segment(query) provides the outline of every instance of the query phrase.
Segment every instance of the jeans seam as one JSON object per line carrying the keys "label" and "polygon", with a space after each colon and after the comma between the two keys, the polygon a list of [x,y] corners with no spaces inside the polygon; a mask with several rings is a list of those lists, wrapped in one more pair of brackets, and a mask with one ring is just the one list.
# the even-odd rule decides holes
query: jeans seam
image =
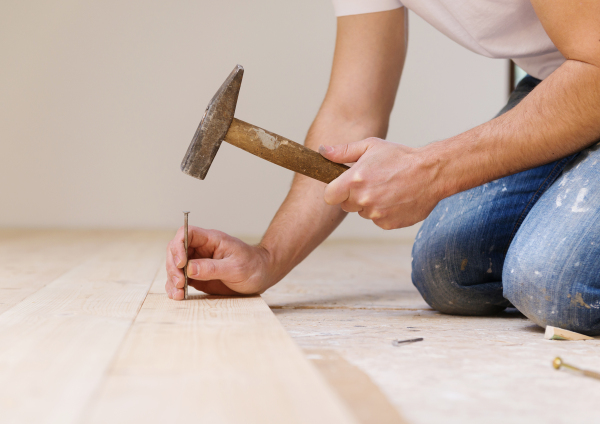
{"label": "jeans seam", "polygon": [[548,175],[530,199],[517,220],[511,234],[507,245],[503,253],[506,255],[515,236],[522,223],[533,206],[531,202],[535,203],[547,189],[556,179],[566,164],[570,161],[571,157],[560,160],[555,165]]}

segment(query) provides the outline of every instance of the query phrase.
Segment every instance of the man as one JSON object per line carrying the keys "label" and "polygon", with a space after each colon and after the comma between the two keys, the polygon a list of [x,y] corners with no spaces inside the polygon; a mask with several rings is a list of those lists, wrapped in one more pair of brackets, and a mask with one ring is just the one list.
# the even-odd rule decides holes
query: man
{"label": "man", "polygon": [[[385,229],[401,228],[425,220],[413,248],[413,282],[430,305],[442,313],[466,315],[490,315],[512,305],[540,326],[551,325],[591,335],[600,335],[600,152],[595,144],[600,137],[600,2],[592,0],[468,0],[460,2],[449,0],[393,0],[333,0],[338,18],[337,38],[329,90],[304,143],[332,161],[355,164],[329,186],[296,174],[290,191],[259,245],[251,246],[218,231],[191,228],[188,273],[193,287],[212,294],[261,293],[279,281],[334,230],[348,212],[354,212]],[[384,140],[403,66],[407,43],[407,8],[412,10],[455,41],[476,52],[494,58],[513,58],[529,75],[519,85],[498,117],[465,133],[417,149]],[[166,291],[172,299],[182,299],[184,253],[181,229],[168,246]]]}

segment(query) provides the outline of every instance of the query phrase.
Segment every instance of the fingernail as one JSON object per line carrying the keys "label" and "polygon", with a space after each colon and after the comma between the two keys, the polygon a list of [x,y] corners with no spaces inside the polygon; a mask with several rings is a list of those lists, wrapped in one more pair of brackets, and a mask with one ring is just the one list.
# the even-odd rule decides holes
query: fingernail
{"label": "fingernail", "polygon": [[334,147],[321,145],[319,147],[319,152],[324,153],[332,153],[334,149],[332,148]]}
{"label": "fingernail", "polygon": [[178,266],[181,260],[180,259],[178,256],[174,256],[174,262],[176,266]]}
{"label": "fingernail", "polygon": [[176,287],[177,287],[178,281],[179,283],[179,278],[176,276],[175,275],[172,279],[173,286]]}
{"label": "fingernail", "polygon": [[190,277],[198,273],[198,266],[194,262],[190,262],[187,266],[187,271],[188,277]]}

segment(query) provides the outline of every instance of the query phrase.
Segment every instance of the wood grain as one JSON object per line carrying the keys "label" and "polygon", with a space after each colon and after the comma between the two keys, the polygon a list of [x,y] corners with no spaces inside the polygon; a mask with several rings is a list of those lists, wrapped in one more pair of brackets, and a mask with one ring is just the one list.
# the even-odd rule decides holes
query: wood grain
{"label": "wood grain", "polygon": [[88,259],[102,248],[110,239],[114,240],[118,235],[114,232],[50,230],[0,230],[0,314],[9,309],[30,295],[43,287],[81,262]]}
{"label": "wood grain", "polygon": [[98,397],[86,412],[84,423],[209,423],[213,424],[228,423],[355,423],[354,418],[296,346],[260,297],[222,297],[192,294],[186,302],[168,300],[163,288],[166,275],[161,271],[108,375]]}
{"label": "wood grain", "polygon": [[337,352],[331,349],[310,349],[305,351],[307,356],[320,372],[331,386],[340,396],[344,402],[361,424],[406,424],[406,422],[375,383],[361,370],[347,361]]}
{"label": "wood grain", "polygon": [[224,140],[229,143],[261,158],[288,169],[328,184],[347,170],[348,166],[330,161],[317,152],[276,134],[234,118]]}
{"label": "wood grain", "polygon": [[72,423],[77,421],[83,409],[97,388],[123,340],[144,299],[164,254],[164,247],[171,234],[130,232],[112,242],[92,258],[80,264],[74,263],[72,269],[28,297],[0,316],[0,422],[5,423]]}

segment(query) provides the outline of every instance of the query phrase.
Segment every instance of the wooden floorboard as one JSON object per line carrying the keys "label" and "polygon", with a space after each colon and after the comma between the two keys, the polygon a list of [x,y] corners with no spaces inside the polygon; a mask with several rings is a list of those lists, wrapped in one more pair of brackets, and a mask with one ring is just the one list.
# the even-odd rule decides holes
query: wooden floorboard
{"label": "wooden floorboard", "polygon": [[0,230],[0,314],[6,311],[77,265],[93,256],[108,242],[118,236],[123,236],[122,232],[78,231],[50,230]]}
{"label": "wooden floorboard", "polygon": [[[595,422],[600,413],[600,387],[595,380],[552,369],[554,356],[585,369],[598,370],[599,339],[571,342],[543,340],[543,331],[514,310],[491,317],[455,317],[436,313],[425,304],[410,281],[410,245],[387,243],[326,243],[261,298],[274,307],[275,319],[260,298],[212,298],[195,295],[190,302],[172,302],[165,297],[164,251],[171,234],[143,232],[0,231],[0,424],[66,423],[238,422],[242,423],[351,422],[354,410],[360,423],[383,422],[384,403],[388,419],[404,419],[412,424],[451,423],[548,423]],[[333,385],[328,386],[290,339],[288,333],[305,350],[320,350],[312,358]],[[393,339],[424,338],[421,342],[394,347]],[[334,388],[353,406],[348,413]],[[555,408],[566,403],[570,408]]]}
{"label": "wooden floorboard", "polygon": [[158,276],[108,374],[97,397],[85,412],[83,423],[209,423],[213,424],[229,423],[260,424],[277,423],[355,423],[354,418],[287,334],[260,296],[250,297],[218,297],[195,294],[186,302],[176,302],[168,299],[163,290],[165,274]]}
{"label": "wooden floorboard", "polygon": [[[90,259],[81,262],[77,250],[66,246],[64,253],[71,253],[71,269],[33,293],[0,315],[0,420],[3,424],[14,423],[77,423],[84,407],[96,391],[134,319],[158,270],[170,234],[151,232],[126,232],[114,237]],[[84,239],[76,243],[83,252],[89,247]],[[13,242],[17,244],[24,241],[13,237]],[[53,242],[62,244],[58,235]],[[33,257],[30,263],[36,263]]]}
{"label": "wooden floorboard", "polygon": [[358,368],[347,361],[336,350],[310,349],[305,351],[308,357],[327,381],[332,388],[337,392],[356,418],[360,424],[406,424],[406,422],[395,408],[368,375]]}

